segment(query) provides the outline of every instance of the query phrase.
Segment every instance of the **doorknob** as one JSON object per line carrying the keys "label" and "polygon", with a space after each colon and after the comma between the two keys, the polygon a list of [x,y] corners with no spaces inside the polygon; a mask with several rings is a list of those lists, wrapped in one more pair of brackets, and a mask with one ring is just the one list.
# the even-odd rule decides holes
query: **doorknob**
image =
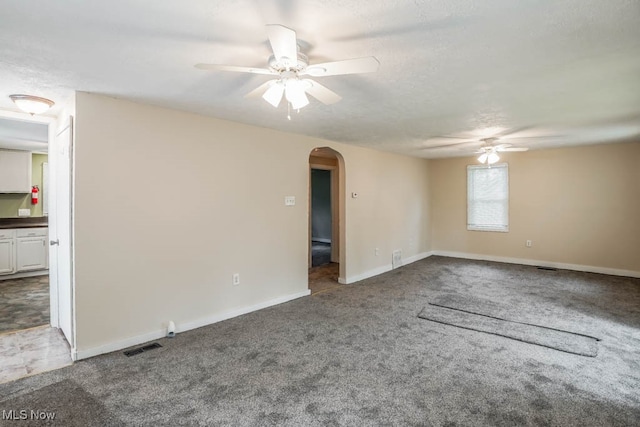
{"label": "doorknob", "polygon": [[59,241],[58,239],[56,240],[51,240],[50,243],[51,246],[58,245],[59,245]]}

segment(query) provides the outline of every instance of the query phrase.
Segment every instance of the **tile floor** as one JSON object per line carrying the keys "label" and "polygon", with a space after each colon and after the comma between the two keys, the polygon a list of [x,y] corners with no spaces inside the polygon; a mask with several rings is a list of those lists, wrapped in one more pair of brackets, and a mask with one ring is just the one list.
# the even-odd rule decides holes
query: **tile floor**
{"label": "tile floor", "polygon": [[21,330],[43,325],[48,325],[50,320],[49,277],[47,275],[15,279],[7,279],[0,281],[0,333]]}
{"label": "tile floor", "polygon": [[72,364],[69,346],[60,329],[44,326],[6,334],[0,335],[0,384],[27,376],[63,367]]}

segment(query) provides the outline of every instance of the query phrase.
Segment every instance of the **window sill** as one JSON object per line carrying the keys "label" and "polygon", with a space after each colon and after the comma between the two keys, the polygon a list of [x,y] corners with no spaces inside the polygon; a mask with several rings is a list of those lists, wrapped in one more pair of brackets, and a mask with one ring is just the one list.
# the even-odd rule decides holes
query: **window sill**
{"label": "window sill", "polygon": [[469,231],[474,231],[495,232],[501,232],[505,233],[509,232],[509,231],[508,227],[504,228],[505,227],[486,227],[468,226],[467,229]]}

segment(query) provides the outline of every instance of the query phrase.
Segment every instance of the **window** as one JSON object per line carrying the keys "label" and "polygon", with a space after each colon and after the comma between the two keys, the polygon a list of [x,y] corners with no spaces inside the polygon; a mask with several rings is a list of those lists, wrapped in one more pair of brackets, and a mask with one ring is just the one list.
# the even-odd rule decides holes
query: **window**
{"label": "window", "polygon": [[508,232],[508,207],[509,201],[508,168],[507,164],[491,165],[492,166],[476,165],[467,166],[467,230]]}

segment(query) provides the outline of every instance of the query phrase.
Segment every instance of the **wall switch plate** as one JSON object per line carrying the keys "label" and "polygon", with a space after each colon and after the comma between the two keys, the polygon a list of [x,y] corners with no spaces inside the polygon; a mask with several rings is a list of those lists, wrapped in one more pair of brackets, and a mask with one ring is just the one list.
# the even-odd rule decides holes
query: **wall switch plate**
{"label": "wall switch plate", "polygon": [[295,204],[295,196],[285,196],[285,206],[294,206]]}
{"label": "wall switch plate", "polygon": [[18,209],[18,216],[21,217],[29,217],[31,212],[30,209]]}
{"label": "wall switch plate", "polygon": [[379,248],[375,248],[375,256],[379,256],[380,250]]}
{"label": "wall switch plate", "polygon": [[526,247],[532,247],[532,240],[526,240]]}
{"label": "wall switch plate", "polygon": [[232,282],[234,286],[236,286],[240,284],[240,278],[239,273],[234,273],[232,277]]}

